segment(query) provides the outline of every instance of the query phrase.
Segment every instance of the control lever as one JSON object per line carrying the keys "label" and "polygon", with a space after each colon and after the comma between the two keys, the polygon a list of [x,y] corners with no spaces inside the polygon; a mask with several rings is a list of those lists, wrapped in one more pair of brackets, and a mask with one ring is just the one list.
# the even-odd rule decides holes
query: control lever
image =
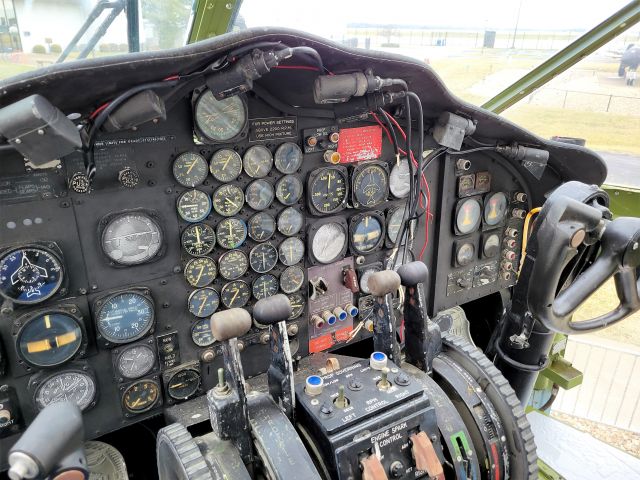
{"label": "control lever", "polygon": [[238,346],[237,337],[244,335],[250,330],[252,324],[251,315],[245,310],[238,307],[212,314],[211,321],[211,328],[213,336],[220,342],[223,354],[224,368],[218,370],[218,385],[207,392],[207,398],[210,414],[211,425],[213,430],[221,440],[230,440],[237,448],[245,464],[251,464],[253,460],[253,454],[244,377]]}
{"label": "control lever", "polygon": [[41,411],[10,451],[8,459],[10,466],[8,475],[11,480],[17,480],[50,477],[71,480],[86,480],[90,474],[86,469],[86,460],[83,447],[84,437],[84,430],[81,413],[77,405],[69,402],[60,402],[51,404]]}
{"label": "control lever", "polygon": [[369,278],[368,283],[369,289],[375,300],[373,311],[374,325],[373,335],[374,345],[374,350],[385,353],[388,357],[398,365],[401,363],[399,346],[396,340],[396,330],[395,319],[392,314],[392,305],[391,294],[398,290],[401,282],[400,276],[393,270],[385,270],[374,272]]}
{"label": "control lever", "polygon": [[259,300],[254,306],[253,315],[256,321],[264,325],[270,325],[270,336],[271,362],[267,372],[269,391],[276,404],[280,406],[287,417],[293,421],[295,399],[293,366],[286,325],[286,320],[291,316],[292,310],[289,298],[282,293]]}

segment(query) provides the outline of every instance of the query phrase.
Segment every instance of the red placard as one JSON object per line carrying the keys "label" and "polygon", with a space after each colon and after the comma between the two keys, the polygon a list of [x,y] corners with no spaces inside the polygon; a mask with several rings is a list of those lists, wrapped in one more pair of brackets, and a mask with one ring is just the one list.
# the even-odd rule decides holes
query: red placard
{"label": "red placard", "polygon": [[382,151],[382,130],[380,126],[371,126],[341,129],[338,145],[338,153],[340,153],[340,163],[352,163],[379,158]]}

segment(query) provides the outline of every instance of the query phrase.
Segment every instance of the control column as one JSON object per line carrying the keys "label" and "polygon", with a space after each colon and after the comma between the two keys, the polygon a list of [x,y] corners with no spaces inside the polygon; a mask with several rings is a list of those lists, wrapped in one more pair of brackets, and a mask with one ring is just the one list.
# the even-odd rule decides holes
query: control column
{"label": "control column", "polygon": [[400,277],[394,270],[384,270],[372,274],[369,279],[368,284],[370,290],[375,299],[373,311],[374,331],[373,329],[374,350],[385,353],[387,357],[398,364],[401,363],[399,346],[396,340],[396,328],[392,305],[391,294],[398,290],[401,282]]}

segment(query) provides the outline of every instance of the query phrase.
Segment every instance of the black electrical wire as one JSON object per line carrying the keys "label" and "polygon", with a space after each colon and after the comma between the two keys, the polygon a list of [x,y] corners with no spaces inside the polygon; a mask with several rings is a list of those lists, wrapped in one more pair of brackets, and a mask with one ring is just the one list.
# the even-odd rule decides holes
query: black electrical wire
{"label": "black electrical wire", "polygon": [[386,113],[382,107],[379,107],[377,110],[378,113],[384,120],[391,137],[392,143],[394,150],[395,157],[398,158],[400,154],[399,151],[398,141],[396,133]]}
{"label": "black electrical wire", "polygon": [[[418,193],[416,201],[415,199],[416,204],[414,207],[413,215],[415,216],[418,201],[419,201],[421,189],[421,179],[423,162],[424,142],[424,125],[423,110],[420,98],[413,92],[408,91],[407,94],[407,98],[411,99],[416,103],[418,111],[418,131],[420,135],[418,145],[418,154],[416,158],[417,167],[416,178],[413,180],[416,185],[416,190]],[[425,209],[428,207],[425,204]]]}
{"label": "black electrical wire", "polygon": [[479,147],[466,150],[458,151],[449,151],[447,152],[448,154],[453,156],[476,152],[478,151],[495,150],[496,146],[482,146],[484,147]]}
{"label": "black electrical wire", "polygon": [[312,57],[316,62],[321,73],[325,71],[325,67],[324,67],[322,59],[319,53],[314,49],[310,47],[304,46],[299,46],[297,47],[292,47],[291,50],[293,54],[300,53],[308,55]]}
{"label": "black electrical wire", "polygon": [[255,82],[252,89],[255,93],[255,94],[271,106],[280,111],[291,115],[295,115],[335,119],[335,113],[333,110],[316,108],[298,107],[287,104],[270,93],[265,89],[256,83]]}

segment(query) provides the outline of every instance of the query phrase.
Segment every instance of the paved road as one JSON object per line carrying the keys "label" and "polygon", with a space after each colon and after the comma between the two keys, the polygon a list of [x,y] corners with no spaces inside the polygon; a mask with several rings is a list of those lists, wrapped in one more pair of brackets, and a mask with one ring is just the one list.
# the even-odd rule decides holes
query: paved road
{"label": "paved road", "polygon": [[597,152],[602,156],[606,163],[608,168],[608,176],[606,180],[606,184],[640,188],[640,156],[626,154],[606,152]]}

